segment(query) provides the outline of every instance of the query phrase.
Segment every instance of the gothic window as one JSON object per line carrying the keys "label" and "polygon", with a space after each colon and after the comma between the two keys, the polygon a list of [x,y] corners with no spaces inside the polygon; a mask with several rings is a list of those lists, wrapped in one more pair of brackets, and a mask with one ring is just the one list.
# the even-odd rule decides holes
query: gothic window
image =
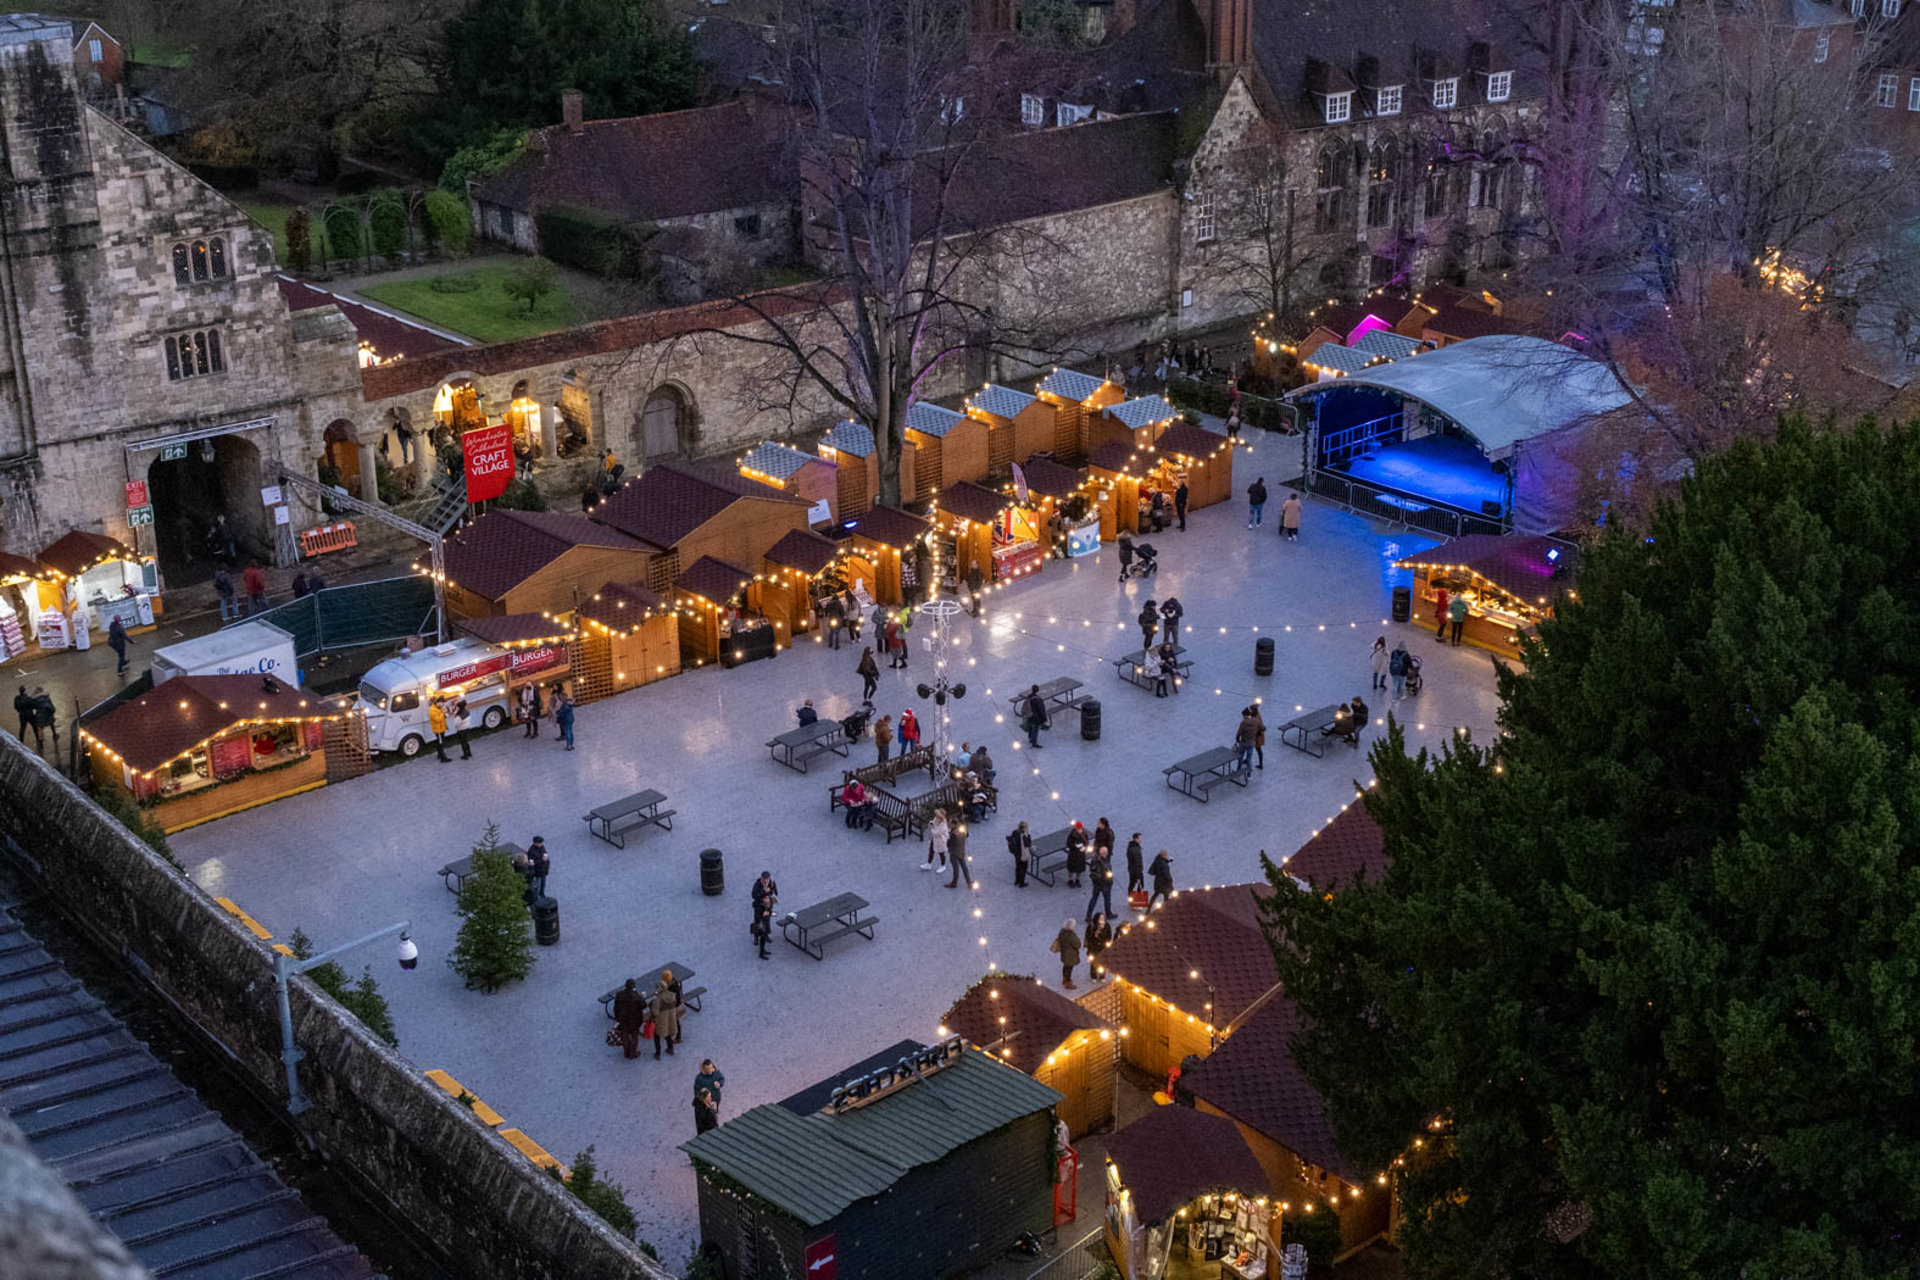
{"label": "gothic window", "polygon": [[188,242],[184,241],[173,244],[170,251],[171,263],[176,285],[187,285],[212,279],[224,279],[227,274],[226,246],[222,236]]}
{"label": "gothic window", "polygon": [[180,381],[224,372],[225,366],[222,339],[218,329],[206,329],[169,337],[163,342],[167,374],[170,381]]}
{"label": "gothic window", "polygon": [[223,237],[213,237],[208,242],[210,270],[213,278],[224,278],[227,273],[226,251]]}
{"label": "gothic window", "polygon": [[1329,146],[1321,151],[1316,167],[1315,232],[1327,232],[1338,227],[1342,219],[1342,190],[1348,170],[1348,159],[1343,149]]}
{"label": "gothic window", "polygon": [[171,250],[172,268],[177,286],[191,284],[190,252],[186,243],[174,243]]}
{"label": "gothic window", "polygon": [[1377,228],[1391,223],[1394,208],[1397,165],[1391,141],[1385,141],[1373,147],[1368,167],[1368,226]]}
{"label": "gothic window", "polygon": [[1448,198],[1450,167],[1437,157],[1429,161],[1427,168],[1425,199],[1425,216],[1433,218],[1445,215],[1448,210],[1449,202]]}

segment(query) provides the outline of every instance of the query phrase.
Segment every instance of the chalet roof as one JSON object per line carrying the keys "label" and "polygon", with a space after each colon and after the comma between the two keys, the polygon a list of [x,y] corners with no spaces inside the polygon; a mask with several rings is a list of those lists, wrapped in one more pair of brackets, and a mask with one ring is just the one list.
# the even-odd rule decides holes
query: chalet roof
{"label": "chalet roof", "polygon": [[1079,1030],[1098,1031],[1109,1027],[1105,1021],[1067,997],[1033,980],[995,978],[979,981],[949,1009],[941,1021],[950,1032],[994,1053],[1000,1060],[1030,1076],[1062,1042]]}
{"label": "chalet roof", "polygon": [[785,482],[809,463],[823,461],[816,455],[805,453],[781,442],[765,441],[753,447],[742,459],[740,465],[744,471],[755,472]]}
{"label": "chalet roof", "polygon": [[1105,379],[1070,369],[1058,368],[1037,384],[1036,390],[1070,402],[1083,402],[1095,395],[1107,384]]}
{"label": "chalet roof", "polygon": [[1421,349],[1423,344],[1419,339],[1409,337],[1390,330],[1376,329],[1368,332],[1352,345],[1352,349],[1376,357],[1388,360],[1402,359],[1413,355]]}
{"label": "chalet roof", "polygon": [[76,577],[95,565],[111,560],[138,561],[139,555],[114,538],[85,530],[73,529],[40,552],[38,558],[40,564],[68,578]]}
{"label": "chalet roof", "polygon": [[0,551],[0,583],[31,579],[45,579],[49,577],[49,571],[41,564],[27,557]]}
{"label": "chalet roof", "polygon": [[555,617],[540,613],[520,613],[467,619],[457,624],[459,630],[487,642],[499,645],[527,644],[532,642],[558,640],[575,634],[564,616]]}
{"label": "chalet roof", "polygon": [[639,477],[626,483],[592,511],[591,519],[666,550],[674,546],[738,500],[744,499],[805,505],[800,499],[730,471],[698,470],[673,461],[652,465]]}
{"label": "chalet roof", "polygon": [[809,575],[816,574],[832,561],[838,551],[838,543],[811,529],[796,529],[788,532],[768,550],[765,558],[775,565]]}
{"label": "chalet roof", "polygon": [[844,420],[837,423],[825,433],[820,442],[824,446],[861,458],[871,456],[876,448],[872,432],[866,424],[850,420]]}
{"label": "chalet roof", "polygon": [[590,546],[626,549],[640,555],[652,549],[620,532],[580,516],[563,513],[496,509],[483,515],[444,543],[446,576],[461,587],[487,599],[498,599],[576,546]]}
{"label": "chalet roof", "polygon": [[697,1162],[713,1168],[810,1227],[826,1224],[856,1203],[885,1192],[912,1169],[937,1162],[968,1143],[1037,1112],[1049,1111],[1062,1097],[1058,1092],[977,1050],[963,1049],[954,1060],[915,1079],[905,1080],[857,1108],[801,1114],[775,1103],[757,1106],[680,1146]]}
{"label": "chalet roof", "polygon": [[[1260,926],[1258,902],[1272,891],[1264,884],[1243,884],[1180,892],[1144,920],[1127,927],[1103,956],[1103,963],[1118,976],[1186,1012],[1200,1014],[1212,987],[1212,1022],[1217,1028],[1229,1025],[1277,985],[1277,964]],[[1200,979],[1189,977],[1197,969]]]}
{"label": "chalet roof", "polygon": [[1378,362],[1380,358],[1368,352],[1334,342],[1327,342],[1316,347],[1310,356],[1303,357],[1303,363],[1337,371],[1344,374],[1359,372]]}
{"label": "chalet roof", "polygon": [[1434,335],[1461,340],[1492,335],[1517,334],[1517,326],[1490,312],[1456,305],[1448,305],[1443,307],[1425,323],[1423,332],[1428,335]]}
{"label": "chalet roof", "polygon": [[855,519],[846,521],[846,527],[862,538],[899,549],[910,547],[932,527],[928,521],[894,507],[876,505]]}
{"label": "chalet roof", "polygon": [[955,428],[969,420],[964,414],[925,402],[917,402],[909,407],[905,420],[906,427],[927,436],[938,439],[943,438]]}
{"label": "chalet roof", "polygon": [[1174,423],[1166,429],[1155,443],[1154,448],[1161,454],[1175,454],[1195,460],[1205,460],[1230,444],[1226,436],[1209,430],[1202,426],[1181,420]]}
{"label": "chalet roof", "polygon": [[991,523],[1013,502],[1010,498],[971,481],[962,481],[938,493],[937,502],[939,509],[959,518],[978,523]]}
{"label": "chalet roof", "polygon": [[534,130],[523,153],[499,173],[481,182],[475,191],[478,201],[528,212],[555,205],[589,206],[630,220],[652,222],[791,201],[798,195],[793,162],[787,145],[789,116],[782,106],[749,96],[713,106],[627,118],[586,121],[578,134],[562,124]]}
{"label": "chalet roof", "polygon": [[1177,415],[1177,410],[1161,395],[1152,395],[1127,400],[1107,407],[1101,411],[1131,428],[1136,429],[1164,421]]}
{"label": "chalet roof", "polygon": [[87,728],[87,733],[139,773],[153,771],[209,740],[253,719],[321,719],[341,714],[332,704],[291,684],[275,680],[273,693],[267,691],[262,676],[251,675],[179,676],[118,707]]}
{"label": "chalet roof", "polygon": [[1263,1169],[1232,1121],[1179,1104],[1156,1108],[1113,1134],[1107,1141],[1107,1157],[1115,1164],[1141,1223],[1163,1222],[1204,1194],[1228,1192],[1258,1197],[1270,1191]]}
{"label": "chalet roof", "polygon": [[1330,891],[1348,886],[1363,872],[1369,883],[1379,883],[1387,869],[1383,833],[1363,803],[1355,800],[1282,862],[1289,875],[1304,884],[1322,891]]}
{"label": "chalet roof", "polygon": [[1109,441],[1094,449],[1088,459],[1090,467],[1117,473],[1125,472],[1137,456],[1133,447],[1118,441]]}
{"label": "chalet roof", "polygon": [[[1475,534],[1448,541],[1398,561],[1396,567],[1408,568],[1434,566],[1464,568],[1532,609],[1550,603],[1561,591],[1560,581],[1569,576],[1578,553],[1576,547],[1545,536],[1507,536]],[[1549,560],[1550,551],[1560,553]]]}
{"label": "chalet roof", "polygon": [[1053,498],[1067,498],[1077,492],[1082,479],[1080,472],[1045,456],[1035,456],[1021,466],[1030,492]]}
{"label": "chalet roof", "polygon": [[671,605],[655,592],[640,583],[608,583],[579,605],[579,614],[614,631],[629,632],[649,615],[671,611]]}
{"label": "chalet roof", "polygon": [[1000,418],[1012,419],[1037,401],[1035,396],[996,384],[989,384],[966,400],[967,408],[978,410]]}
{"label": "chalet roof", "polygon": [[331,305],[338,307],[354,329],[360,341],[367,343],[379,358],[408,357],[469,345],[466,340],[399,317],[374,306],[330,292],[282,274],[275,280],[290,313],[312,310]]}
{"label": "chalet roof", "polygon": [[676,588],[718,605],[724,605],[730,601],[753,580],[753,573],[711,556],[702,556],[680,574],[675,583]]}

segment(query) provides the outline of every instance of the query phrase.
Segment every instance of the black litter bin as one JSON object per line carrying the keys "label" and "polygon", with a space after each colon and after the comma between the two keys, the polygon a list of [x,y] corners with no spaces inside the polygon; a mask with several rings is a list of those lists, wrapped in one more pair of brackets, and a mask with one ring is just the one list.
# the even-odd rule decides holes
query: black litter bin
{"label": "black litter bin", "polygon": [[1394,622],[1403,623],[1410,621],[1411,611],[1410,589],[1405,585],[1394,587],[1392,594],[1391,617]]}
{"label": "black litter bin", "polygon": [[557,944],[560,939],[560,922],[557,900],[550,897],[539,897],[533,902],[532,907],[536,941],[540,946],[551,946]]}
{"label": "black litter bin", "polygon": [[724,889],[723,851],[709,847],[700,853],[701,891],[707,896],[720,896]]}
{"label": "black litter bin", "polygon": [[1080,705],[1080,731],[1082,739],[1086,741],[1098,741],[1101,735],[1101,703],[1097,700],[1090,699]]}
{"label": "black litter bin", "polygon": [[1261,637],[1256,642],[1254,669],[1255,676],[1271,676],[1274,664],[1274,640],[1270,637]]}

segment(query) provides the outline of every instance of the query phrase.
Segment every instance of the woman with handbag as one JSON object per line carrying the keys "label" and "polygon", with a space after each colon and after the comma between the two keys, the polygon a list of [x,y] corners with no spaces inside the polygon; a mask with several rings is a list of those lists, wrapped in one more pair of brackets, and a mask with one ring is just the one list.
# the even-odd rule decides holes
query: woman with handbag
{"label": "woman with handbag", "polygon": [[935,808],[927,829],[929,844],[927,858],[921,869],[925,871],[934,871],[937,856],[939,869],[947,869],[948,849],[951,833],[946,808]]}
{"label": "woman with handbag", "polygon": [[638,1048],[647,1013],[647,1000],[638,991],[635,979],[629,978],[614,998],[613,1011],[616,1023],[610,1043],[616,1043],[623,1048],[623,1056],[628,1059],[638,1059]]}
{"label": "woman with handbag", "polygon": [[652,1039],[656,1060],[660,1058],[663,1038],[667,1054],[672,1055],[678,1037],[679,1005],[676,986],[669,969],[662,972],[653,995],[647,1027],[644,1032]]}

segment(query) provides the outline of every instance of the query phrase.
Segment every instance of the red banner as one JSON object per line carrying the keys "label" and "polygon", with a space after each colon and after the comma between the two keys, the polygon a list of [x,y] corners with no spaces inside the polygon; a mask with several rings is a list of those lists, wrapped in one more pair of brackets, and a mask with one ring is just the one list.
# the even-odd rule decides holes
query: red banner
{"label": "red banner", "polygon": [[511,651],[511,672],[516,677],[528,676],[560,665],[567,660],[566,647],[558,645],[543,645]]}
{"label": "red banner", "polygon": [[510,425],[502,424],[469,431],[463,434],[462,443],[467,499],[471,503],[494,499],[504,493],[513,478],[515,467],[513,432]]}
{"label": "red banner", "polygon": [[506,669],[511,661],[508,653],[500,652],[467,664],[441,672],[437,678],[437,686],[442,689],[454,687]]}

